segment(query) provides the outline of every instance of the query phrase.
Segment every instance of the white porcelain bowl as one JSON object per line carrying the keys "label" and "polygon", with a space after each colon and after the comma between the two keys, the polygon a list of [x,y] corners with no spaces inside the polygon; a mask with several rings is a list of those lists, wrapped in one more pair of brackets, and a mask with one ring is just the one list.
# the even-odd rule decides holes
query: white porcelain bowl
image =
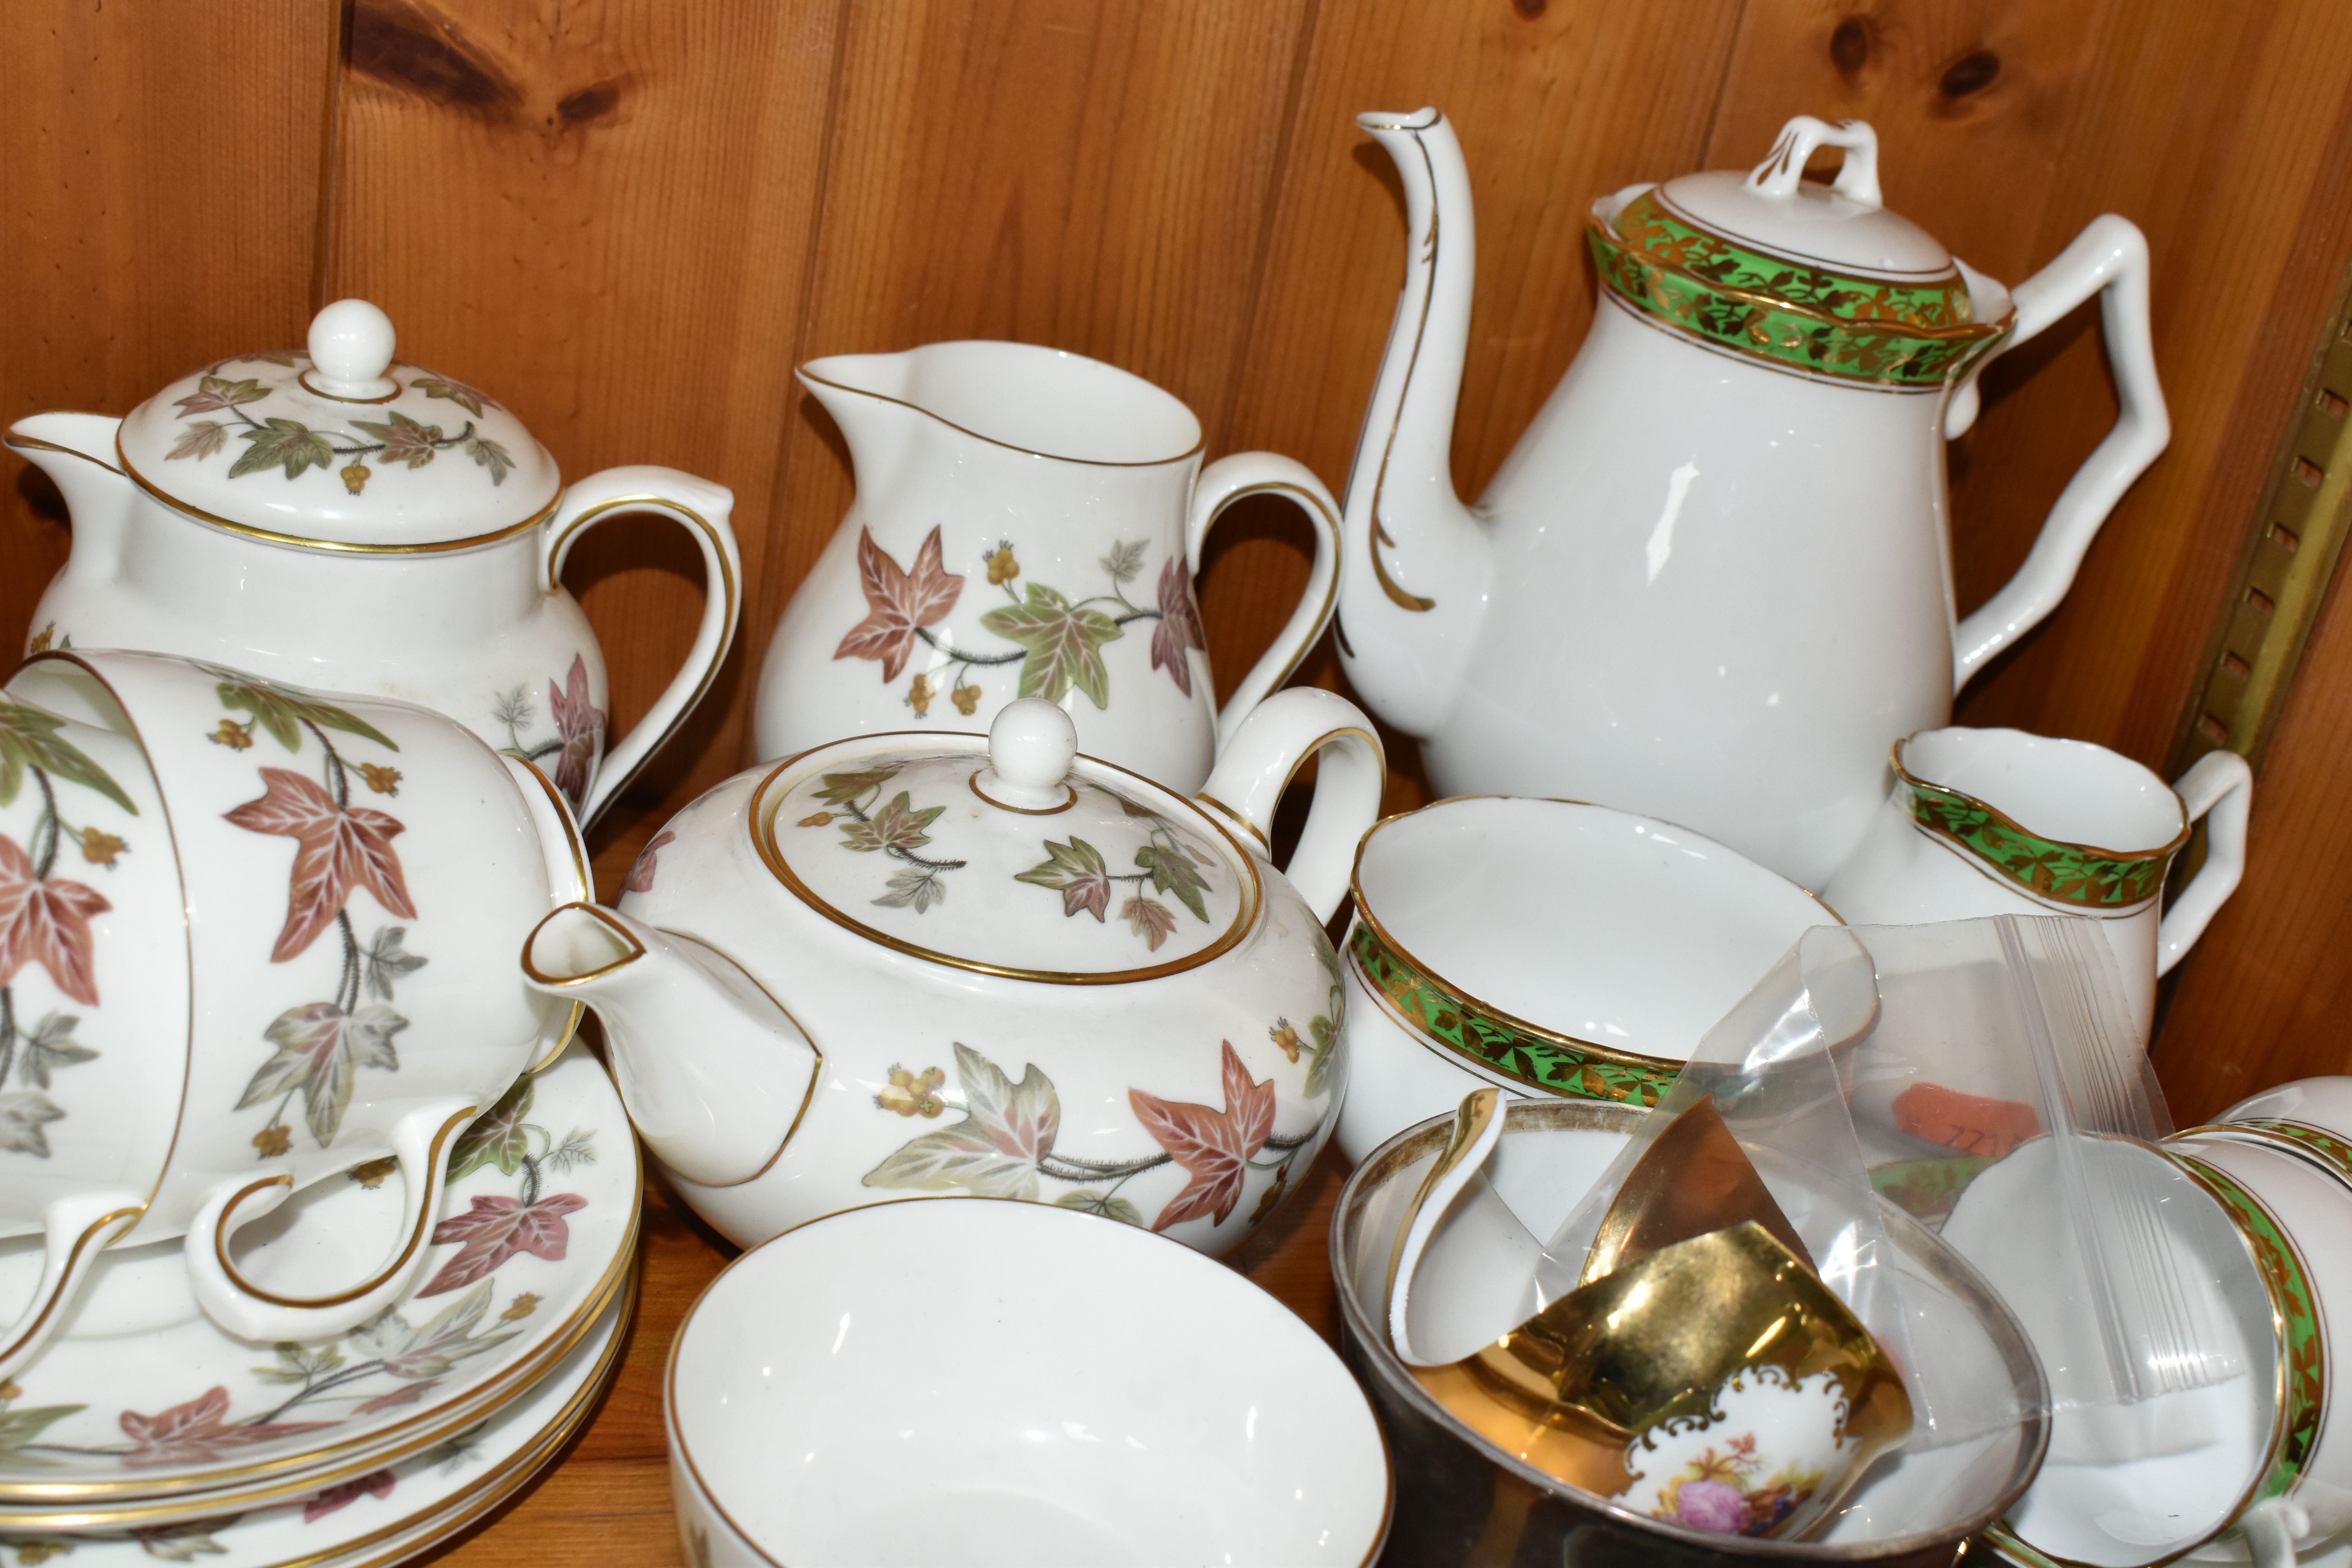
{"label": "white porcelain bowl", "polygon": [[1352,1568],[1370,1563],[1384,1541],[1391,1497],[1387,1455],[1366,1399],[1337,1356],[1293,1313],[1243,1277],[1177,1243],[1103,1217],[1030,1203],[965,1199],[908,1199],[816,1219],[751,1250],[717,1279],[688,1315],[668,1363],[666,1400],[673,1487],[687,1559],[705,1568],[956,1565],[1325,1564]]}
{"label": "white porcelain bowl", "polygon": [[1468,1090],[1490,1082],[1517,1093],[1654,1103],[1701,1037],[1809,927],[1840,922],[1836,913],[1806,890],[1712,840],[1670,824],[1581,803],[1499,796],[1454,798],[1376,824],[1359,847],[1353,881],[1357,908],[1344,967],[1349,1078],[1336,1139],[1354,1162],[1404,1127],[1452,1110]]}

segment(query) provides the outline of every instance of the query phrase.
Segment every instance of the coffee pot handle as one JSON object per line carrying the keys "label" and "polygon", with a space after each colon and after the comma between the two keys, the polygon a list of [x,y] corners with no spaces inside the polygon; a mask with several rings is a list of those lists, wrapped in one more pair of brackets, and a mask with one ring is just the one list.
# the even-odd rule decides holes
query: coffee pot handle
{"label": "coffee pot handle", "polygon": [[[2105,351],[2118,393],[2120,412],[2112,430],[2069,482],[2049,514],[2023,565],[1989,601],[1958,626],[1954,645],[1955,691],[2053,610],[2069,589],[2081,562],[2110,511],[2169,441],[2168,416],[2156,366],[2149,315],[2148,247],[2140,229],[2123,217],[2108,214],[2094,220],[2053,262],[2012,290],[2016,323],[1995,354],[2011,352],[2052,326],[2095,293],[2100,296]],[[1974,416],[1981,363],[1951,401],[1944,431],[1948,438],[1963,433]]]}
{"label": "coffee pot handle", "polygon": [[2235,752],[2219,751],[2209,753],[2174,782],[2173,788],[2182,799],[2189,821],[2207,820],[2206,856],[2196,873],[2178,893],[2159,921],[2157,942],[2157,973],[2161,976],[2179,962],[2239,885],[2243,873],[2252,779],[2251,766]]}
{"label": "coffee pot handle", "polygon": [[79,1194],[56,1200],[44,1214],[45,1264],[29,1305],[14,1324],[0,1330],[0,1383],[5,1383],[33,1360],[68,1316],[73,1303],[99,1256],[142,1216],[147,1203],[143,1194],[119,1191]]}
{"label": "coffee pot handle", "polygon": [[480,1114],[472,1101],[442,1099],[410,1110],[394,1124],[390,1139],[405,1190],[398,1247],[383,1270],[360,1284],[320,1298],[299,1298],[275,1294],[245,1279],[231,1256],[230,1238],[236,1230],[277,1208],[294,1192],[294,1178],[286,1170],[257,1177],[234,1176],[213,1188],[184,1236],[182,1250],[197,1303],[227,1333],[254,1342],[309,1340],[348,1332],[403,1298],[427,1258],[446,1184],[450,1142]]}
{"label": "coffee pot handle", "polygon": [[1221,755],[1243,721],[1294,672],[1324,632],[1334,613],[1340,560],[1339,506],[1326,486],[1303,464],[1270,452],[1254,451],[1231,455],[1203,468],[1195,485],[1186,527],[1187,573],[1197,578],[1208,532],[1233,502],[1253,494],[1279,494],[1294,501],[1306,515],[1315,533],[1315,552],[1307,587],[1288,621],[1216,715],[1217,752]]}
{"label": "coffee pot handle", "polygon": [[1300,687],[1276,692],[1259,704],[1238,729],[1197,798],[1254,838],[1258,852],[1270,858],[1275,809],[1291,777],[1310,755],[1321,753],[1312,806],[1286,870],[1286,879],[1320,921],[1328,923],[1349,889],[1357,845],[1378,816],[1386,776],[1384,752],[1368,719],[1352,702],[1320,688]]}
{"label": "coffee pot handle", "polygon": [[705,605],[700,625],[686,660],[665,691],[625,737],[608,750],[595,772],[578,815],[582,827],[587,826],[688,717],[711,685],[735,636],[740,611],[740,557],[730,521],[734,496],[727,488],[673,468],[638,464],[603,470],[569,487],[544,532],[545,581],[551,592],[557,584],[570,551],[589,527],[614,515],[646,511],[674,520],[686,529],[702,555],[705,572]]}

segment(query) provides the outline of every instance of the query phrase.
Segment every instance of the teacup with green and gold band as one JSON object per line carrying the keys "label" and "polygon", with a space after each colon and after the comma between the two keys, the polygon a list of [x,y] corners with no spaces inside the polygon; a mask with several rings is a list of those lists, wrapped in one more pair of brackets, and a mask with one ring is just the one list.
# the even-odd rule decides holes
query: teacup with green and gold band
{"label": "teacup with green and gold band", "polygon": [[1632,308],[1678,334],[1790,371],[1882,387],[1937,390],[1956,382],[2000,342],[2011,321],[1977,322],[1969,286],[1957,266],[1920,284],[1850,275],[1770,254],[1706,229],[1676,212],[1653,189],[1625,205],[1610,222],[1595,216],[1587,233],[1602,284]]}

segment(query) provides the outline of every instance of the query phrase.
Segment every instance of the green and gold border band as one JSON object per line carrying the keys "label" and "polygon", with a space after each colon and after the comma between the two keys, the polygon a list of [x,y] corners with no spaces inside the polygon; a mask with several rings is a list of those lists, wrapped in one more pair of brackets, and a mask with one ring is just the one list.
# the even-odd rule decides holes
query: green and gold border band
{"label": "green and gold border band", "polygon": [[1753,251],[1669,216],[1648,194],[1619,213],[1614,230],[1596,220],[1588,226],[1588,237],[1602,283],[1629,305],[1679,333],[1785,369],[1884,387],[1937,389],[1959,379],[2007,332],[2009,322],[1974,322],[1967,285],[1957,272],[1930,285],[1912,285],[1843,276]]}
{"label": "green and gold border band", "polygon": [[2186,837],[2186,830],[2171,843],[2146,854],[2130,855],[2041,837],[1999,811],[1966,795],[1918,779],[1905,770],[1898,745],[1894,763],[1909,812],[1923,828],[1958,846],[2000,877],[2045,900],[2087,909],[2117,910],[2144,902],[2160,891],[2171,857]]}
{"label": "green and gold border band", "polygon": [[1359,919],[1349,939],[1351,955],[1370,988],[1387,1000],[1406,1025],[1433,1044],[1473,1060],[1482,1068],[1551,1095],[1654,1107],[1683,1068],[1681,1063],[1625,1053],[1541,1029],[1452,992],[1419,969],[1407,954],[1391,945],[1369,920]]}

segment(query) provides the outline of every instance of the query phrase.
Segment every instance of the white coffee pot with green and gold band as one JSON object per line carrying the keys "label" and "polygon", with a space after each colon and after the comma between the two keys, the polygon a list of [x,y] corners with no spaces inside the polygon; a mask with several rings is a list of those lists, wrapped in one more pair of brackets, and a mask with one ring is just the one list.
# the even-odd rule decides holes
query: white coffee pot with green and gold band
{"label": "white coffee pot with green and gold band", "polygon": [[[1868,125],[1793,119],[1763,164],[1629,187],[1593,203],[1588,234],[1601,279],[1599,308],[1578,356],[1476,504],[1456,498],[1449,464],[1457,394],[1469,332],[1475,244],[1466,165],[1451,125],[1427,110],[1359,117],[1400,170],[1409,232],[1405,283],[1347,489],[1338,645],[1351,683],[1373,712],[1422,741],[1436,793],[1566,796],[1679,823],[1816,889],[1860,837],[1885,789],[1885,749],[1897,737],[1947,721],[1955,689],[2056,605],[2104,517],[2169,438],[2149,335],[2147,244],[2124,218],[2099,217],[2042,271],[2009,290],[1881,204],[1877,139]],[[2056,503],[2025,566],[1990,601],[1956,625],[1944,447],[1974,421],[1979,372],[2098,294],[2122,416]],[[1800,180],[1809,155],[1831,145],[1846,150],[1834,186]]]}
{"label": "white coffee pot with green and gold band", "polygon": [[[2210,753],[2170,784],[2136,762],[2089,742],[2041,737],[2015,730],[1951,727],[1912,735],[1893,747],[1895,785],[1858,847],[1823,889],[1824,899],[1854,924],[1912,923],[2009,913],[2075,915],[2096,919],[2116,957],[2126,997],[2143,1041],[2152,1026],[2157,979],[2183,957],[2239,884],[2244,864],[2252,773],[2242,758],[2229,751]],[[2169,866],[2199,819],[2208,823],[2207,852],[2198,869],[2164,909],[2162,895]]]}

